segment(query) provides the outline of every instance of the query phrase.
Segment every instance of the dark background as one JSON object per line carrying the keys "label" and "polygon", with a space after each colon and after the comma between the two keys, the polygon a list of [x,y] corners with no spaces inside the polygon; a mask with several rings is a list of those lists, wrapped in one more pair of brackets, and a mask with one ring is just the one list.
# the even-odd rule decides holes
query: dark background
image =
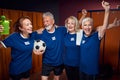
{"label": "dark background", "polygon": [[[56,24],[60,25],[64,25],[64,22],[66,18],[72,15],[77,17],[78,11],[80,11],[84,8],[88,10],[99,10],[104,9],[101,6],[101,4],[102,0],[0,0],[0,8],[19,10],[32,11],[44,12],[49,11],[53,13],[55,17],[56,23]],[[108,1],[111,5],[111,9],[116,9],[117,5],[120,5],[120,0],[105,0]]]}

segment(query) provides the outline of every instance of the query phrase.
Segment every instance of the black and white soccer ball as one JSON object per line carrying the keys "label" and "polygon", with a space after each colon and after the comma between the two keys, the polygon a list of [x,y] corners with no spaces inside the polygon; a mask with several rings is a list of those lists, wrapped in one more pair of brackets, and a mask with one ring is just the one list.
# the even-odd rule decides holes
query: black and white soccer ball
{"label": "black and white soccer ball", "polygon": [[35,40],[34,43],[34,50],[38,51],[45,52],[46,48],[46,45],[44,41],[42,40]]}

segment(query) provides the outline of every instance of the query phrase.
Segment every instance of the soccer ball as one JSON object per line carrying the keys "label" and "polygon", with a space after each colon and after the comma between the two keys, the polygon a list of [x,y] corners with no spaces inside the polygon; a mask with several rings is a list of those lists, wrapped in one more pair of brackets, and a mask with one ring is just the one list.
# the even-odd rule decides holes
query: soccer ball
{"label": "soccer ball", "polygon": [[40,40],[35,40],[34,43],[34,51],[36,51],[45,52],[46,48],[46,45],[44,41]]}

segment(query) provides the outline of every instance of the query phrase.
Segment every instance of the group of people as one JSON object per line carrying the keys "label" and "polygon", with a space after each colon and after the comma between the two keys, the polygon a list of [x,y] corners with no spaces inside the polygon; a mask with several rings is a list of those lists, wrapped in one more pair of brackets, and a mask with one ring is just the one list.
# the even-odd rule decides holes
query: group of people
{"label": "group of people", "polygon": [[[14,23],[15,32],[11,34],[6,38],[2,41],[0,43],[1,43],[0,47],[4,46],[5,48],[10,47],[11,47],[11,57],[12,57],[10,65],[10,78],[13,80],[29,80],[30,74],[30,70],[32,66],[32,54],[33,50],[34,40],[40,39],[44,41],[46,44],[46,49],[44,53],[40,51],[34,51],[35,54],[42,54],[43,58],[42,59],[42,64],[41,79],[44,80],[48,80],[49,75],[53,70],[54,74],[54,80],[59,80],[59,78],[64,69],[65,69],[67,77],[68,80],[95,80],[95,76],[99,73],[99,61],[98,63],[99,57],[99,51],[101,39],[102,39],[104,35],[106,30],[115,26],[119,26],[120,24],[120,20],[115,19],[113,23],[112,24],[108,24],[110,8],[110,6],[108,2],[102,1],[102,6],[105,10],[104,20],[103,21],[103,25],[99,26],[95,29],[94,30],[93,23],[93,19],[89,17],[86,17],[87,13],[86,9],[82,11],[82,16],[80,20],[73,16],[68,17],[65,21],[65,26],[59,26],[55,25],[55,20],[53,14],[49,12],[43,13],[43,22],[45,29],[42,30],[42,29],[35,31],[32,30],[33,27],[30,18],[25,16],[26,17],[21,17]],[[0,25],[0,32],[2,32],[4,28]],[[80,25],[81,27],[83,29],[80,29]]]}

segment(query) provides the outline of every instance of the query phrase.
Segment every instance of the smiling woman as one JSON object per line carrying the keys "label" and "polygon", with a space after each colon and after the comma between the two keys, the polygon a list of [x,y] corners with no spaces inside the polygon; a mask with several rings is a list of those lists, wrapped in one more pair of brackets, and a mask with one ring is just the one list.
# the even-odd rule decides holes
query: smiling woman
{"label": "smiling woman", "polygon": [[79,65],[80,71],[79,69],[80,73],[80,80],[96,80],[96,75],[100,72],[98,71],[99,69],[99,51],[101,39],[102,39],[104,35],[108,25],[109,15],[110,9],[110,5],[107,5],[110,3],[103,1],[101,2],[102,6],[105,10],[103,24],[103,25],[99,27],[101,28],[95,31],[93,29],[93,19],[89,17],[83,19],[82,24],[83,34],[82,32],[83,36],[81,41],[80,52],[80,61],[79,59],[80,63]]}
{"label": "smiling woman", "polygon": [[[7,20],[9,19],[13,21],[10,22],[10,34],[8,35],[1,35],[0,38],[1,38],[0,40],[4,40],[5,39],[9,36],[10,36],[14,33],[16,33],[14,30],[16,29],[13,27],[15,22],[21,17],[22,14],[24,17],[29,16],[28,19],[29,17],[31,22],[31,19],[33,23],[32,24],[30,23],[32,26],[35,26],[30,28],[26,31],[31,32],[32,29],[33,31],[38,29],[42,27],[42,12],[33,12],[25,11],[17,10],[5,9],[1,9],[0,7],[0,16],[3,15],[5,15]],[[11,49],[11,47],[7,48],[2,47],[1,49],[0,47],[0,80],[9,80],[9,69],[10,71],[9,65],[11,62],[11,57],[12,59],[11,52],[12,47]],[[41,71],[41,65],[42,57],[41,55],[39,56],[34,55],[36,54],[31,54],[32,56],[31,55],[32,61],[32,66],[33,66],[31,70],[30,68],[30,72],[32,73],[36,72]],[[22,35],[19,36],[21,36],[27,40],[26,35],[25,37],[23,33]],[[23,44],[27,44],[26,45],[30,43],[27,41]],[[30,38],[32,37],[30,32],[29,37]],[[12,43],[13,45],[17,45],[16,43]],[[20,48],[25,49],[25,47],[20,47],[19,50]],[[27,21],[29,20],[24,20]],[[15,0],[11,0],[13,1]],[[18,31],[17,33],[19,33]],[[20,39],[22,39],[21,37]],[[2,44],[1,46],[3,46]],[[16,41],[17,43],[17,40]]]}
{"label": "smiling woman", "polygon": [[15,32],[11,34],[6,38],[2,41],[0,43],[1,43],[0,45],[6,48],[10,47],[11,49],[11,55],[12,61],[11,59],[9,70],[10,78],[12,78],[12,80],[19,80],[23,78],[27,80],[27,79],[29,80],[30,74],[30,70],[32,67],[32,52],[34,40],[34,34],[36,34],[36,32],[33,33],[32,30],[32,25],[31,20],[30,18],[26,16],[23,16],[19,18],[18,19],[15,23],[14,25],[15,31]]}
{"label": "smiling woman", "polygon": [[[112,67],[112,69],[115,74],[119,72],[117,71],[119,71],[120,71],[120,69],[118,70],[119,62],[118,54],[119,50],[119,42],[120,38],[119,34],[120,26],[119,24],[120,22],[119,18],[120,20],[120,16],[119,13],[120,15],[120,10],[118,9],[111,9],[110,14],[109,23],[113,23],[112,22],[117,25],[113,26],[115,27],[113,30],[113,28],[106,31],[106,35],[104,37],[101,42],[100,49],[100,54],[99,61],[100,67],[99,65],[100,71],[100,76],[102,72],[103,73],[102,76],[104,76],[104,72],[107,73],[111,74],[113,73],[109,73],[109,67]],[[102,24],[102,21],[104,16],[103,13],[104,15],[104,10],[92,10],[88,11],[88,12],[87,16],[92,17],[94,20],[94,28],[98,27],[97,26]],[[79,19],[81,15],[81,12],[79,12],[78,15]],[[107,65],[108,67],[107,71],[106,69],[106,65]],[[110,64],[112,66],[109,66],[106,64]],[[85,43],[84,39],[82,42]],[[113,21],[114,19],[114,23]],[[103,69],[104,67],[105,69]],[[112,80],[114,80],[113,78]],[[119,80],[118,78],[117,80]],[[116,21],[117,20],[119,21]],[[102,69],[104,70],[101,70]]]}

